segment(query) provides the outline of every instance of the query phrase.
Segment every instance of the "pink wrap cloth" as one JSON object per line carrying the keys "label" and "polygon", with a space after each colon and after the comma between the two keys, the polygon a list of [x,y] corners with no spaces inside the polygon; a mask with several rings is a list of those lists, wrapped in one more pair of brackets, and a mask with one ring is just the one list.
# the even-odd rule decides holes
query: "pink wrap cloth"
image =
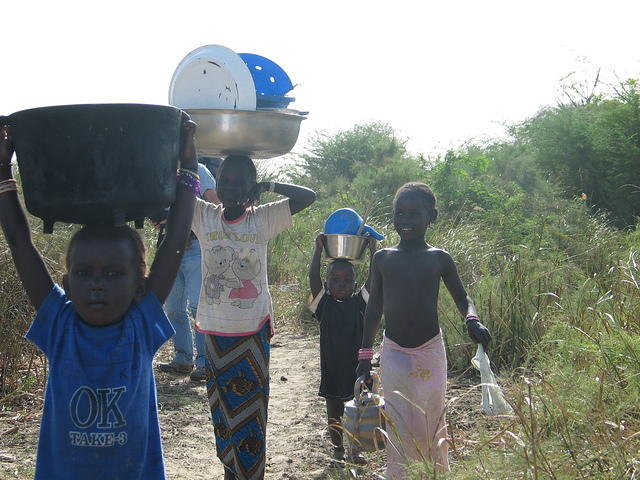
{"label": "pink wrap cloth", "polygon": [[449,471],[447,433],[445,419],[445,397],[447,381],[447,364],[444,344],[441,332],[422,345],[414,348],[402,347],[385,336],[381,356],[381,381],[386,402],[387,430],[390,440],[387,444],[387,479],[398,480],[408,478],[403,465],[416,461],[435,462],[438,471]]}

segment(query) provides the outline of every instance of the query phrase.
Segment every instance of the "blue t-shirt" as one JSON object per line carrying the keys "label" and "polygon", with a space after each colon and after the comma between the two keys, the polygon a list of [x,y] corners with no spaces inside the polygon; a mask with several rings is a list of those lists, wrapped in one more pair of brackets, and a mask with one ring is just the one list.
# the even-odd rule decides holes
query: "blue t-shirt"
{"label": "blue t-shirt", "polygon": [[[198,172],[200,180],[200,198],[204,199],[204,193],[208,190],[216,190],[217,184],[215,179],[207,167],[201,163],[198,163]],[[187,249],[193,249],[200,253],[200,246],[195,234],[191,231],[187,246]]]}
{"label": "blue t-shirt", "polygon": [[217,185],[215,179],[207,167],[200,163],[198,163],[198,172],[200,184],[201,197],[207,190],[216,190]]}
{"label": "blue t-shirt", "polygon": [[121,322],[104,327],[92,327],[81,320],[63,289],[55,285],[41,306],[26,336],[43,351],[49,360],[49,371],[39,440],[35,479],[68,480],[165,479],[164,467],[157,409],[156,391],[151,359],[158,349],[174,332],[157,298],[150,290],[141,301],[133,304]]}

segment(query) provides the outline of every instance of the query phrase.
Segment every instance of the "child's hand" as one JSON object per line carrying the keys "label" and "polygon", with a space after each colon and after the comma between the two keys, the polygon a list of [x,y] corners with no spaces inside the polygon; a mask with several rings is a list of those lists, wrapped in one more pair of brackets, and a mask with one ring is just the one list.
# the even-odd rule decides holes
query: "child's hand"
{"label": "child's hand", "polygon": [[369,380],[371,376],[371,361],[369,360],[360,360],[357,366],[356,371],[357,378],[360,378],[362,376],[366,377],[365,378],[365,382]]}
{"label": "child's hand", "polygon": [[[11,127],[3,123],[0,123],[0,167],[10,165],[14,150],[11,133]],[[0,122],[4,121],[5,117],[1,117]]]}
{"label": "child's hand", "polygon": [[270,182],[259,182],[252,187],[249,193],[248,198],[248,203],[251,204],[258,202],[262,193],[269,191],[270,186]]}
{"label": "child's hand", "polygon": [[375,238],[371,236],[369,236],[368,239],[367,247],[370,251],[371,254],[375,253],[375,252],[377,249],[377,242]]}
{"label": "child's hand", "polygon": [[156,230],[160,230],[161,227],[165,225],[166,225],[167,221],[165,220],[159,221],[161,222],[156,222],[150,219],[150,221],[153,226]]}
{"label": "child's hand", "polygon": [[196,172],[198,171],[195,143],[195,132],[198,125],[190,119],[189,115],[184,112],[182,114],[181,138],[180,159],[180,167]]}
{"label": "child's hand", "polygon": [[325,235],[322,233],[321,233],[316,237],[315,244],[317,249],[321,250],[324,248],[325,242]]}
{"label": "child's hand", "polygon": [[489,331],[483,324],[476,320],[467,320],[466,324],[467,324],[468,333],[471,339],[477,343],[481,344],[486,352],[487,350],[488,344],[491,340],[491,335]]}

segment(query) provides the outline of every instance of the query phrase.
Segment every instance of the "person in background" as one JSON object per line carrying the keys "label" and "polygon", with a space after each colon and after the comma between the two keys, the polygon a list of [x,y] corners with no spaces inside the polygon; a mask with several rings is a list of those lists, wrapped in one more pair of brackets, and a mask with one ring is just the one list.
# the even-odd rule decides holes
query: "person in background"
{"label": "person in background", "polygon": [[362,348],[359,352],[358,376],[370,374],[374,337],[383,314],[385,319],[385,328],[380,365],[382,386],[385,393],[385,412],[390,440],[387,444],[387,478],[396,480],[408,478],[405,468],[406,462],[428,460],[440,471],[449,471],[447,434],[445,420],[445,396],[447,380],[447,358],[438,319],[438,296],[441,279],[449,291],[460,313],[464,316],[468,332],[472,340],[486,347],[491,338],[488,330],[479,320],[475,308],[462,283],[453,260],[447,252],[426,243],[425,236],[428,226],[437,219],[436,199],[429,187],[423,183],[411,182],[399,188],[393,202],[393,224],[401,240],[396,246],[379,250],[373,257],[371,271],[371,291],[366,310]]}
{"label": "person in background", "polygon": [[222,162],[223,158],[214,157],[210,157],[202,155],[198,159],[199,163],[202,163],[206,167],[217,181],[217,172]]}
{"label": "person in background", "polygon": [[[201,249],[195,234],[191,231],[185,252],[172,289],[164,304],[165,311],[176,333],[173,338],[174,352],[173,358],[169,363],[158,363],[158,369],[164,372],[182,374],[190,374],[191,381],[202,381],[206,380],[205,359],[205,348],[204,335],[192,327],[191,319],[195,320],[202,280],[201,269]],[[215,179],[205,165],[199,161],[198,166],[198,172],[200,179],[200,198],[211,203],[218,204]]]}
{"label": "person in background", "polygon": [[[356,270],[353,264],[344,259],[334,260],[327,266],[326,282],[323,286],[320,274],[320,264],[324,243],[324,233],[316,237],[315,249],[309,268],[309,282],[313,301],[309,307],[320,324],[320,360],[321,376],[319,395],[325,398],[330,436],[333,447],[332,456],[334,461],[342,464],[345,460],[345,450],[343,444],[342,424],[345,402],[353,398],[358,352],[361,345],[370,276],[368,276],[363,287],[356,292]],[[367,460],[353,447],[349,460],[356,464],[365,464]],[[368,237],[368,246],[371,256],[375,252],[376,244],[374,237]]]}
{"label": "person in background", "polygon": [[196,126],[184,113],[176,196],[167,223],[167,235],[157,251],[147,276],[144,244],[138,232],[130,227],[99,224],[85,226],[75,233],[68,244],[65,273],[62,279],[63,288],[54,283],[41,255],[34,246],[26,217],[18,199],[16,182],[12,177],[11,159],[13,152],[11,129],[0,120],[0,223],[24,288],[37,313],[26,335],[48,358],[49,365],[35,471],[35,480],[73,480],[97,478],[124,478],[132,480],[164,480],[165,475],[152,362],[154,353],[174,332],[162,308],[162,303],[169,293],[179,267],[189,232],[198,185],[194,136]]}
{"label": "person in background", "polygon": [[[218,456],[224,465],[226,480],[256,480],[264,478],[266,463],[266,434],[269,381],[270,340],[273,333],[272,303],[267,281],[267,245],[269,240],[292,225],[292,216],[315,202],[315,192],[305,187],[275,182],[257,182],[256,168],[249,156],[233,155],[226,157],[218,171],[218,195],[222,204],[217,205],[197,200],[192,227],[203,250],[203,280],[196,320],[196,328],[206,334],[206,345],[208,374],[207,387]],[[285,199],[256,206],[261,194],[268,191],[281,195]]]}

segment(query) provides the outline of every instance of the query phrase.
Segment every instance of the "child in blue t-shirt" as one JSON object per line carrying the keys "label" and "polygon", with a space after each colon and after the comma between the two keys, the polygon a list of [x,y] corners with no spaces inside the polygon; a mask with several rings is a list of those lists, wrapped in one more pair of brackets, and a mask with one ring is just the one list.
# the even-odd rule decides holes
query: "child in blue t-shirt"
{"label": "child in blue t-shirt", "polygon": [[152,364],[154,353],[174,332],[161,306],[170,291],[180,263],[192,221],[197,166],[193,138],[196,125],[185,115],[182,127],[181,168],[176,189],[176,199],[168,219],[167,235],[159,248],[147,277],[144,245],[139,234],[128,226],[93,225],[84,227],[73,236],[68,246],[63,287],[55,285],[40,255],[33,245],[27,220],[18,200],[16,184],[12,177],[11,162],[13,147],[10,127],[0,123],[0,222],[22,283],[37,314],[26,336],[42,350],[50,361],[40,433],[35,478],[51,480],[94,479],[165,479]]}

